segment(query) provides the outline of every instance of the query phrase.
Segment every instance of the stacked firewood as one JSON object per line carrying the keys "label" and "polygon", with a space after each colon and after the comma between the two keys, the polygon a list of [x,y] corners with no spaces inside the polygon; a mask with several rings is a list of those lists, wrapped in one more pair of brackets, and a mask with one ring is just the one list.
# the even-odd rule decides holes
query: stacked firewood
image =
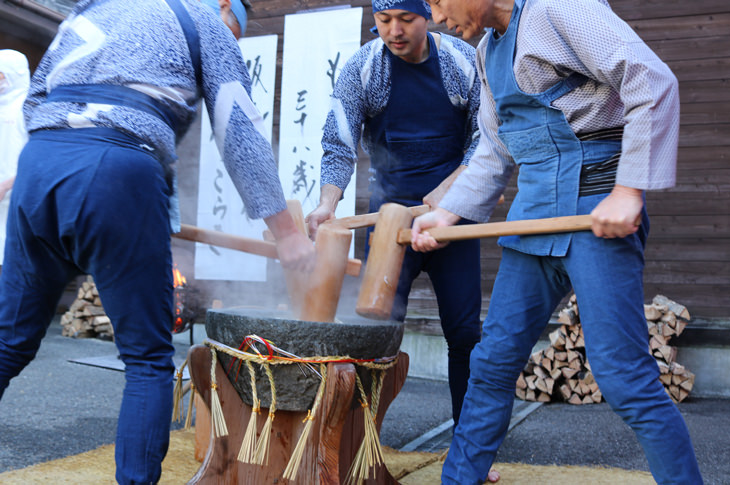
{"label": "stacked firewood", "polygon": [[[602,394],[592,374],[590,364],[586,359],[584,339],[576,298],[572,295],[566,307],[559,312],[558,319],[560,327],[549,334],[551,345],[547,348],[533,353],[518,379],[516,387],[516,396],[523,400],[540,402],[563,401],[573,404],[586,404],[602,402]],[[682,333],[690,316],[685,307],[661,295],[657,295],[650,304],[644,306],[650,338],[649,347],[659,366],[661,374],[660,380],[664,385],[667,392],[675,402],[680,402],[688,396],[694,384],[694,375],[681,365],[675,362],[677,348],[669,345],[669,339]]]}
{"label": "stacked firewood", "polygon": [[92,277],[88,275],[86,279],[78,290],[77,297],[71,305],[68,311],[61,316],[62,335],[77,338],[90,338],[113,339],[113,329],[109,318],[104,311],[98,291]]}
{"label": "stacked firewood", "polygon": [[672,337],[680,335],[684,330],[690,318],[688,310],[683,306],[661,295],[657,295],[653,300],[651,305],[645,305],[645,315],[647,319],[650,341],[649,346],[652,354],[657,360],[661,374],[660,379],[668,393],[675,402],[681,402],[688,396],[694,385],[695,375],[676,361],[677,348],[669,345],[669,341]]}

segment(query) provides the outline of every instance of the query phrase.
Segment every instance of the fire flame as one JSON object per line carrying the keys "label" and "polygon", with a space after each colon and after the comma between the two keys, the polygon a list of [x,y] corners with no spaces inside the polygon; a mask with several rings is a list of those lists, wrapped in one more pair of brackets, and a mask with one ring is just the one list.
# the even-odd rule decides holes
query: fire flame
{"label": "fire flame", "polygon": [[183,286],[187,285],[186,284],[186,278],[182,274],[177,268],[173,268],[173,278],[174,286],[175,288]]}
{"label": "fire flame", "polygon": [[[174,322],[173,333],[176,333],[182,329],[184,324],[181,316],[184,305],[180,292],[175,292],[175,315],[176,317]],[[186,286],[186,279],[174,264],[173,271],[173,280],[174,288],[182,288]]]}

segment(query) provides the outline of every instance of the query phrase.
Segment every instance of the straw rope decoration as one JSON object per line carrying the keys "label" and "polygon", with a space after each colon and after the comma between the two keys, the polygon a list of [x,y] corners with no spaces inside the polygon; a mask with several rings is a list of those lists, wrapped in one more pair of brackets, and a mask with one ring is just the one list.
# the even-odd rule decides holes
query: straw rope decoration
{"label": "straw rope decoration", "polygon": [[[361,484],[375,465],[382,465],[383,459],[382,450],[375,422],[382,386],[386,371],[397,363],[397,356],[374,359],[357,359],[346,356],[315,356],[303,358],[290,353],[275,346],[269,341],[255,335],[248,335],[238,350],[208,338],[202,342],[210,348],[212,356],[211,369],[211,412],[213,424],[214,437],[224,436],[228,434],[217,391],[215,372],[218,351],[246,363],[251,379],[253,402],[251,415],[238,456],[240,461],[264,466],[268,464],[270,441],[276,408],[276,391],[271,366],[297,364],[319,376],[321,381],[314,404],[304,420],[305,425],[284,472],[284,479],[295,480],[313,426],[313,422],[323,398],[326,381],[326,363],[351,363],[371,370],[372,380],[370,402],[359,377],[356,373],[356,382],[360,395],[365,424],[365,435],[352,464],[346,485]],[[272,397],[267,420],[256,442],[257,416],[260,412],[260,401],[257,395],[255,373],[253,367],[254,363],[263,367],[268,378]],[[267,350],[263,355],[257,348],[255,344],[263,344]],[[320,372],[313,366],[319,364]],[[188,410],[189,416],[192,405],[192,400]],[[249,348],[254,352],[247,352]]]}
{"label": "straw rope decoration", "polygon": [[320,363],[320,372],[322,377],[312,409],[307,411],[307,415],[304,421],[305,425],[299,438],[296,446],[288,463],[283,476],[286,480],[294,481],[296,477],[303,455],[306,444],[312,428],[314,419],[319,409],[324,393],[326,381],[326,364]]}
{"label": "straw rope decoration", "polygon": [[381,371],[377,376],[375,370],[371,370],[371,405],[373,412],[373,417],[376,418],[379,405],[379,401],[381,396],[383,384],[385,376],[385,372]]}
{"label": "straw rope decoration", "polygon": [[191,379],[189,390],[190,394],[188,406],[186,415],[184,416],[185,412],[182,400],[186,391],[182,383],[184,370],[188,364],[187,357],[175,374],[175,384],[173,394],[173,405],[172,422],[179,422],[184,420],[184,429],[190,429],[192,425],[192,413],[194,405],[195,387]]}
{"label": "straw rope decoration", "polygon": [[186,421],[185,419],[184,429],[189,430],[192,425],[192,413],[194,406],[194,399],[196,390],[195,386],[191,380],[189,393],[190,391],[189,402],[187,412]]}
{"label": "straw rope decoration", "polygon": [[220,399],[217,392],[216,372],[217,357],[217,353],[215,349],[211,347],[211,352],[212,356],[211,361],[211,412],[214,438],[222,437],[228,435],[228,432],[221,406]]}
{"label": "straw rope decoration", "polygon": [[183,378],[183,371],[187,363],[187,358],[176,372],[175,375],[176,376],[173,394],[174,397],[173,402],[172,422],[182,421],[184,412],[182,404],[183,392],[183,386],[182,382]]}
{"label": "straw rope decoration", "polygon": [[376,371],[372,368],[371,373],[372,377],[371,396],[372,406],[368,404],[367,396],[360,378],[356,372],[356,383],[361,396],[361,405],[363,410],[364,424],[364,438],[352,462],[345,485],[362,484],[376,465],[381,466],[384,461],[380,442],[375,421],[385,371],[381,371],[379,378],[375,375]]}
{"label": "straw rope decoration", "polygon": [[251,380],[252,394],[253,404],[248,425],[246,430],[238,456],[238,460],[244,463],[254,463],[254,454],[256,447],[257,417],[260,413],[260,401],[257,395],[256,381],[254,368],[250,361],[245,361]]}
{"label": "straw rope decoration", "polygon": [[268,465],[268,461],[270,444],[270,437],[272,433],[272,429],[276,408],[276,395],[273,375],[269,364],[265,362],[264,368],[270,383],[271,391],[271,403],[268,414],[268,417],[260,435],[254,454],[254,463],[261,465]]}
{"label": "straw rope decoration", "polygon": [[[248,361],[262,365],[266,363],[271,365],[304,364],[314,372],[318,374],[311,364],[328,363],[351,363],[371,369],[385,370],[397,364],[397,356],[374,359],[359,359],[346,356],[322,356],[300,357],[285,351],[275,346],[269,341],[255,335],[249,335],[241,346],[247,345],[251,346],[254,341],[263,342],[267,347],[268,355],[264,355],[258,352],[252,353],[233,348],[207,337],[202,343],[239,360]],[[274,354],[276,352],[282,355]]]}

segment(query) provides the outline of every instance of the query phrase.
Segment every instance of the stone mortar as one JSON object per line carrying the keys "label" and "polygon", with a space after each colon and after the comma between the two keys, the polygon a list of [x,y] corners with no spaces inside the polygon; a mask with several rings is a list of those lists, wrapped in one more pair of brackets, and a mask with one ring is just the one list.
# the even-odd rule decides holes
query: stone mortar
{"label": "stone mortar", "polygon": [[[398,353],[403,335],[403,324],[395,321],[376,321],[357,316],[338,317],[338,321],[333,323],[304,321],[295,319],[285,312],[233,308],[208,310],[206,317],[206,332],[209,338],[237,349],[248,335],[256,335],[272,342],[275,346],[300,357],[323,356],[346,356],[362,359],[370,359],[394,356]],[[305,411],[313,405],[320,379],[309,370],[293,364],[271,366],[274,378],[277,410]],[[236,377],[237,366],[235,362],[229,377],[245,404],[253,405],[250,375],[245,365],[241,366]],[[271,394],[269,381],[262,366],[255,364],[257,393],[262,408],[269,408],[271,404]],[[218,356],[222,366],[228,372],[234,359],[219,351]],[[368,373],[359,370],[365,389],[369,393]],[[265,349],[258,345],[259,352],[264,353]]]}

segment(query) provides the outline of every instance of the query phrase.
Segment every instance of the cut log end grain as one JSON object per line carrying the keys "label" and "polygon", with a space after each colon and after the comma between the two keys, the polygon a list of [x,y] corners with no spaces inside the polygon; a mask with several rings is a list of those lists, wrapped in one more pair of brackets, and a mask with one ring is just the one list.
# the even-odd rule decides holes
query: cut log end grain
{"label": "cut log end grain", "polygon": [[92,277],[88,276],[79,288],[76,299],[70,306],[68,311],[62,315],[60,322],[62,329],[62,335],[74,338],[92,338],[113,339],[113,328],[110,320],[106,315],[96,286]]}
{"label": "cut log end grain", "polygon": [[664,305],[673,313],[677,316],[685,320],[690,320],[690,314],[686,307],[662,295],[657,295],[652,299],[652,304],[659,305]]}
{"label": "cut log end grain", "polygon": [[[576,298],[574,294],[569,300],[567,306],[558,313],[559,327],[549,333],[550,347],[532,353],[517,381],[515,394],[520,399],[539,402],[562,401],[577,404],[599,403],[604,398],[593,376],[590,363],[586,358],[584,337]],[[668,394],[675,402],[682,402],[692,390],[695,378],[693,374],[676,362],[677,350],[669,341],[683,332],[689,319],[689,313],[685,307],[661,295],[657,295],[650,304],[644,306],[644,315],[646,319],[649,338],[648,351],[654,356],[661,371],[660,380]]]}

